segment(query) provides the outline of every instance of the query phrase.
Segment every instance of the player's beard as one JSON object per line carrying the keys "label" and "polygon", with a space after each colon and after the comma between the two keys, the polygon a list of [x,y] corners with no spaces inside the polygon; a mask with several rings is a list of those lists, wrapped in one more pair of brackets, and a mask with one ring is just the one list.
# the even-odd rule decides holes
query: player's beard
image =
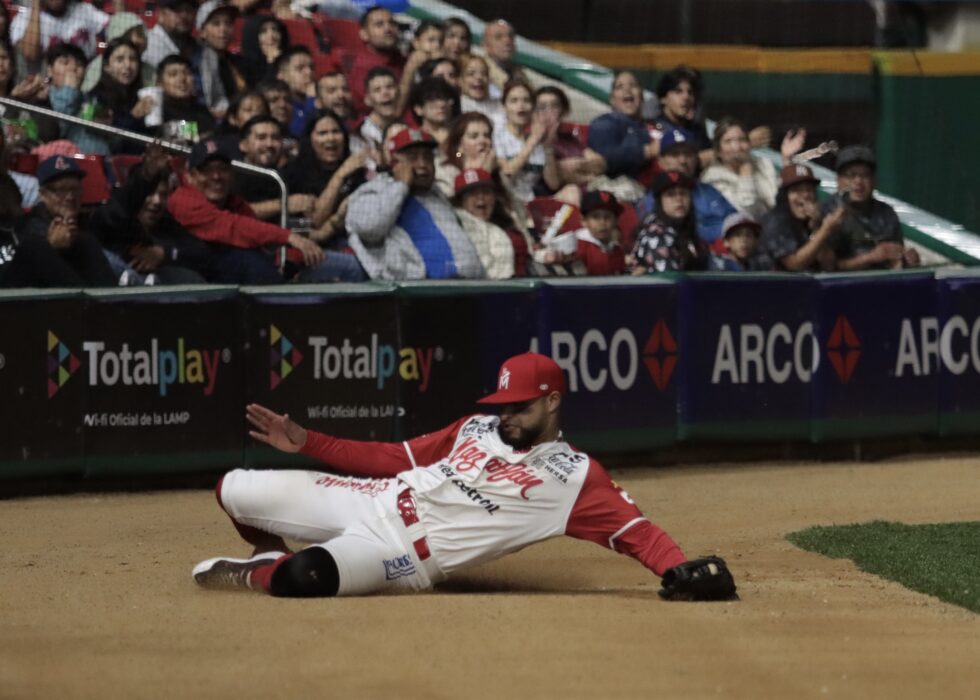
{"label": "player's beard", "polygon": [[516,436],[512,431],[510,438],[504,431],[502,422],[497,428],[498,435],[503,442],[516,450],[522,451],[528,449],[535,443],[542,433],[542,428],[534,429],[526,429],[512,426],[516,431]]}

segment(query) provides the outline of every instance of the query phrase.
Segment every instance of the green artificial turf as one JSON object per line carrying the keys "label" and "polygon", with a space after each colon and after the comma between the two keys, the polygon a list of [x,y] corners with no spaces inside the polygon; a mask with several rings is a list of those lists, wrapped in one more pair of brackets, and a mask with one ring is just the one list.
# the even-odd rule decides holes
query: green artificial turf
{"label": "green artificial turf", "polygon": [[935,596],[948,602],[980,613],[980,521],[935,524],[909,525],[893,522],[875,521],[869,523],[838,526],[816,526],[789,534],[786,539],[799,547],[834,558],[847,558],[853,560],[861,570],[895,581],[913,590]]}

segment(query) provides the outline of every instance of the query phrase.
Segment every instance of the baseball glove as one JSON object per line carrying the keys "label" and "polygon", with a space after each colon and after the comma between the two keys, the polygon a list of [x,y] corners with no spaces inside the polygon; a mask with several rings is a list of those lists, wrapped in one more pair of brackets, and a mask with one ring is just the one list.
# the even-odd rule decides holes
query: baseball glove
{"label": "baseball glove", "polygon": [[666,571],[663,576],[659,596],[665,600],[686,601],[703,601],[737,599],[736,588],[733,578],[724,560],[716,555],[685,562]]}

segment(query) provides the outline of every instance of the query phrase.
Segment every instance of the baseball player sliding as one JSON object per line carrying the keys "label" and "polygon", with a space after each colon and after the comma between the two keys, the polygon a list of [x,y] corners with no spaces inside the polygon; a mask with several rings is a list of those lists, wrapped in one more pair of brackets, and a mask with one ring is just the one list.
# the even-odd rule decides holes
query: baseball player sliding
{"label": "baseball player sliding", "polygon": [[[647,519],[598,462],[564,442],[559,426],[565,383],[561,368],[547,356],[528,352],[506,360],[499,370],[497,390],[479,402],[498,406],[500,415],[471,415],[435,432],[400,443],[376,443],[345,440],[302,428],[288,417],[253,403],[246,408],[253,438],[281,450],[315,457],[346,477],[324,472],[234,470],[224,476],[217,486],[217,499],[242,537],[256,548],[249,559],[217,558],[203,561],[192,570],[195,581],[205,588],[247,588],[277,596],[300,597],[346,596],[400,590],[426,590],[454,573],[562,534],[587,540],[633,557],[662,578],[661,597],[671,600],[711,600],[735,598],[735,583],[723,560],[715,556],[689,561],[669,535]],[[283,538],[313,544],[293,554]]]}

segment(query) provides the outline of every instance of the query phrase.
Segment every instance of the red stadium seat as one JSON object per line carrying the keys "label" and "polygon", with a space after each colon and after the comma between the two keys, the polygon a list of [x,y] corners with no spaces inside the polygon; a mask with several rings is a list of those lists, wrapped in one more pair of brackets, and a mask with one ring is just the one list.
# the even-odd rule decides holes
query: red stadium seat
{"label": "red stadium seat", "polygon": [[618,225],[621,235],[620,241],[623,248],[627,253],[631,251],[635,243],[635,233],[639,220],[634,206],[628,202],[620,202],[623,209],[618,219]]}
{"label": "red stadium seat", "polygon": [[10,169],[16,172],[32,175],[36,174],[39,161],[39,156],[31,153],[17,153],[12,156],[10,164]]}
{"label": "red stadium seat", "polygon": [[539,197],[528,203],[527,208],[533,220],[535,229],[539,235],[545,233],[554,218],[562,208],[567,206],[571,211],[566,212],[568,216],[557,233],[572,231],[582,227],[582,218],[579,210],[575,207],[551,198]]}
{"label": "red stadium seat", "polygon": [[109,160],[110,170],[114,181],[117,186],[126,181],[133,168],[142,163],[142,156],[121,154],[111,156]]}
{"label": "red stadium seat", "polygon": [[364,43],[360,36],[360,27],[358,23],[350,20],[334,19],[318,15],[317,23],[321,33],[329,40],[331,47],[338,47],[358,51],[363,49]]}
{"label": "red stadium seat", "polygon": [[312,24],[310,20],[300,19],[287,19],[282,21],[286,28],[291,45],[301,45],[306,47],[315,55],[323,52],[321,45]]}
{"label": "red stadium seat", "polygon": [[314,74],[317,79],[326,74],[337,69],[341,68],[341,64],[336,60],[333,53],[327,54],[320,53],[313,56],[314,62]]}
{"label": "red stadium seat", "polygon": [[239,15],[235,20],[233,26],[233,36],[228,48],[229,51],[236,54],[240,52],[242,43],[245,18]]}
{"label": "red stadium seat", "polygon": [[84,206],[101,204],[108,200],[110,189],[105,167],[105,157],[100,155],[82,154],[76,154],[75,158],[79,166],[86,174],[82,181],[82,199],[81,204]]}

